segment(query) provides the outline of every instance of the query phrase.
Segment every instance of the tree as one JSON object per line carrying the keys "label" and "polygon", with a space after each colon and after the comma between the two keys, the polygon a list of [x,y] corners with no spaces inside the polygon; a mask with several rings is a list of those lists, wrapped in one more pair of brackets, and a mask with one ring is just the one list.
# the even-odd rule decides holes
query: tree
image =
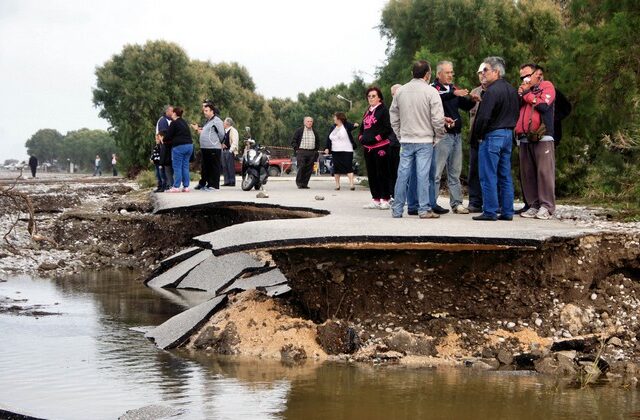
{"label": "tree", "polygon": [[[92,130],[85,128],[75,131],[71,131],[66,134],[62,142],[62,146],[60,156],[65,162],[67,159],[84,170],[88,170],[92,168],[94,164],[95,156],[99,154],[103,162],[111,162],[111,154],[117,153],[116,144],[112,136],[107,132],[103,130]],[[150,156],[150,151],[146,154]]]}
{"label": "tree", "polygon": [[[175,44],[162,41],[150,41],[143,45],[126,45],[120,54],[115,55],[102,66],[96,69],[96,87],[93,91],[93,101],[96,106],[101,108],[99,115],[110,122],[114,139],[122,153],[123,163],[127,166],[137,169],[148,166],[148,155],[154,143],[153,137],[156,122],[161,115],[163,106],[169,104],[184,106],[188,115],[198,113],[200,108],[193,85],[197,82],[188,57],[184,51]],[[189,110],[188,105],[194,107]]]}
{"label": "tree", "polygon": [[26,142],[25,146],[29,155],[35,155],[43,164],[44,162],[53,163],[59,156],[61,142],[63,137],[61,133],[54,129],[41,129],[31,136]]}

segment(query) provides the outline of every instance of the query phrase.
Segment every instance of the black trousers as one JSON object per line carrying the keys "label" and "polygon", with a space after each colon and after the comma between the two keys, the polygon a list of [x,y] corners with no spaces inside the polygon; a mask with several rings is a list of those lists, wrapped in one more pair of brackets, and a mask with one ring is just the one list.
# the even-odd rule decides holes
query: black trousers
{"label": "black trousers", "polygon": [[483,201],[479,175],[478,154],[478,148],[470,145],[469,169],[468,180],[469,206],[478,208],[482,208]]}
{"label": "black trousers", "polygon": [[30,166],[31,171],[33,179],[34,178],[36,177],[37,166]]}
{"label": "black trousers", "polygon": [[365,147],[364,152],[364,156],[367,170],[369,185],[373,200],[389,200],[391,196],[390,183],[391,173],[390,157],[389,150],[390,146],[388,145],[382,147],[369,150]]}
{"label": "black trousers", "polygon": [[224,177],[224,185],[235,185],[235,161],[234,154],[226,149],[222,151],[222,161],[221,159],[223,173]]}
{"label": "black trousers", "polygon": [[314,150],[298,149],[296,153],[297,168],[296,183],[297,187],[304,187],[308,186],[309,181],[313,171],[314,164],[318,157],[318,152]]}
{"label": "black trousers", "polygon": [[393,145],[389,147],[389,156],[390,174],[389,178],[390,184],[390,189],[391,195],[393,195],[395,188],[397,177],[398,168],[400,160],[400,151],[401,147]]}
{"label": "black trousers", "polygon": [[220,185],[221,165],[221,159],[222,149],[201,149],[201,156],[202,160],[201,167],[201,178],[199,182],[199,186],[207,186],[211,188],[219,189]]}

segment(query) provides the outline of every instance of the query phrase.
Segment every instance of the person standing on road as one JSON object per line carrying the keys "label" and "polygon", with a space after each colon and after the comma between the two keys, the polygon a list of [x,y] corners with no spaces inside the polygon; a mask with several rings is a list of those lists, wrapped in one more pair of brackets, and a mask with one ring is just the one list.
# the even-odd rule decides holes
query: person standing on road
{"label": "person standing on road", "polygon": [[431,69],[429,62],[422,60],[414,63],[412,71],[413,79],[398,90],[390,108],[391,124],[402,145],[395,194],[395,200],[392,207],[392,216],[397,219],[403,216],[411,167],[415,164],[416,172],[418,207],[418,216],[423,219],[441,217],[432,210],[430,199],[429,174],[431,168],[434,147],[445,134],[445,118],[442,102],[436,89],[429,84]]}
{"label": "person standing on road", "polygon": [[95,162],[94,161],[95,167],[93,175],[94,176],[98,175],[100,176],[102,175],[101,166],[101,159],[99,155],[96,155]]}
{"label": "person standing on road", "polygon": [[320,147],[320,138],[313,126],[314,121],[312,117],[306,116],[303,121],[303,127],[298,128],[294,133],[292,140],[292,146],[296,155],[297,167],[296,184],[299,189],[309,189],[308,184],[313,170],[314,164],[317,160],[319,155],[318,151]]}
{"label": "person standing on road", "polygon": [[221,168],[222,148],[222,143],[225,133],[222,121],[216,113],[216,109],[213,103],[207,100],[203,103],[202,108],[206,121],[202,127],[192,123],[192,127],[200,134],[199,140],[200,142],[201,162],[201,179],[195,189],[205,191],[211,191],[219,189]]}
{"label": "person standing on road", "polygon": [[[514,129],[518,120],[519,98],[516,89],[503,79],[505,72],[505,61],[500,57],[487,57],[484,61],[485,66],[483,70],[485,83],[487,87],[483,96],[474,123],[473,134],[479,143],[479,169],[483,200],[483,213],[472,218],[479,221],[512,220],[514,211],[513,207],[514,193],[511,172],[511,155]],[[500,208],[501,214],[497,215]]]}
{"label": "person standing on road", "polygon": [[437,65],[437,76],[432,85],[438,92],[443,103],[446,133],[444,138],[435,146],[436,154],[436,169],[434,182],[436,197],[439,193],[441,176],[446,166],[447,170],[447,182],[449,193],[449,199],[452,212],[458,214],[468,214],[469,210],[463,206],[463,197],[460,177],[462,166],[462,140],[461,136],[462,122],[459,109],[470,111],[476,103],[470,99],[468,90],[459,88],[453,84],[454,72],[452,61],[440,61]]}
{"label": "person standing on road", "polygon": [[470,213],[481,213],[483,201],[482,198],[482,191],[480,183],[478,163],[478,152],[479,144],[473,133],[473,128],[477,112],[483,95],[486,88],[484,81],[484,62],[479,67],[477,73],[479,79],[480,85],[473,89],[470,93],[471,98],[475,103],[474,107],[470,110],[469,157],[468,182],[468,186],[469,202],[468,209]]}
{"label": "person standing on road", "polygon": [[331,129],[326,141],[325,154],[332,154],[333,169],[334,177],[336,184],[335,190],[340,190],[340,176],[346,174],[349,180],[350,190],[355,191],[353,167],[353,155],[356,145],[351,132],[359,125],[348,122],[345,114],[341,112],[334,113],[334,124]]}
{"label": "person standing on road", "polygon": [[[164,136],[163,143],[162,152],[160,157],[160,161],[164,171],[164,176],[165,182],[164,186],[166,191],[173,186],[174,180],[173,166],[171,158],[172,150],[171,152],[172,145],[170,140],[167,140],[166,136]],[[170,125],[172,121],[171,117],[173,113],[173,106],[167,104],[164,108],[164,113],[158,120],[156,124],[156,135],[160,132],[167,133]]]}
{"label": "person standing on road", "polygon": [[236,179],[235,176],[235,162],[238,151],[239,134],[237,130],[234,126],[234,122],[232,118],[226,117],[223,123],[225,132],[222,144],[222,166],[224,178],[223,186],[235,186]]}
{"label": "person standing on road", "polygon": [[112,166],[112,173],[114,177],[118,175],[117,168],[117,161],[116,154],[112,154],[111,164]]}
{"label": "person standing on road", "polygon": [[517,135],[520,149],[520,167],[522,187],[525,201],[531,207],[519,215],[525,218],[550,219],[555,211],[555,157],[554,134],[554,112],[556,93],[554,85],[550,82],[543,79],[543,73],[541,68],[534,64],[525,64],[520,67],[520,77],[522,82],[518,90],[521,102],[519,117],[515,130]]}
{"label": "person standing on road", "polygon": [[184,110],[179,107],[174,107],[172,113],[172,122],[168,130],[165,138],[172,146],[171,150],[174,179],[173,187],[167,191],[174,193],[177,192],[189,192],[190,179],[189,168],[189,161],[193,151],[193,142],[190,129],[187,123],[182,117]]}
{"label": "person standing on road", "polygon": [[30,168],[32,174],[32,178],[36,178],[36,174],[38,163],[38,162],[37,158],[33,155],[31,155],[29,159],[28,164]]}
{"label": "person standing on road", "polygon": [[367,170],[369,185],[373,201],[363,207],[367,209],[379,209],[386,210],[390,208],[389,200],[392,194],[390,190],[391,167],[389,161],[390,136],[392,132],[388,110],[383,101],[383,96],[380,88],[375,86],[367,89],[366,94],[369,105],[364,114],[360,130],[359,140],[364,149],[364,157]]}

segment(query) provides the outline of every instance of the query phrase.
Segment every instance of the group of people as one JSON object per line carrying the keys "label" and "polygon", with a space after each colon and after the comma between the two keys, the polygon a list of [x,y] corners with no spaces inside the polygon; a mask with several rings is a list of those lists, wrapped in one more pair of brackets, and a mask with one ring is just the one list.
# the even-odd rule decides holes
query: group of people
{"label": "group of people", "polygon": [[[442,61],[437,64],[435,81],[430,83],[432,71],[428,61],[415,62],[412,69],[413,79],[406,84],[392,86],[392,104],[387,110],[381,90],[375,86],[366,90],[369,105],[364,113],[358,139],[363,148],[372,200],[365,209],[391,209],[393,218],[402,218],[406,204],[409,215],[416,215],[422,218],[437,218],[450,211],[437,204],[441,175],[446,167],[451,211],[457,214],[480,213],[472,219],[481,221],[512,220],[514,213],[514,191],[511,173],[511,156],[514,139],[520,148],[520,176],[526,206],[518,213],[525,218],[550,219],[555,211],[555,166],[554,121],[556,90],[551,82],[544,80],[543,68],[535,64],[523,64],[520,68],[521,83],[517,89],[504,80],[506,62],[500,57],[487,57],[476,71],[481,85],[470,91],[453,84],[454,71],[452,62]],[[462,165],[462,123],[460,111],[469,111],[471,115],[469,181],[469,207],[464,207],[460,177]],[[298,156],[306,154],[305,139],[310,136],[305,130],[298,147]],[[300,178],[299,188],[305,188],[308,178]],[[398,143],[400,147],[399,159],[394,158]]]}
{"label": "group of people", "polygon": [[218,109],[211,100],[204,100],[202,104],[202,112],[204,116],[203,124],[188,124],[183,117],[184,110],[180,107],[167,105],[164,110],[164,115],[160,117],[156,124],[155,144],[150,159],[154,164],[156,172],[157,186],[155,192],[190,192],[190,179],[189,164],[196,159],[191,129],[198,133],[201,159],[201,177],[195,190],[214,191],[220,189],[220,174],[224,174],[224,181],[223,186],[235,186],[235,169],[234,164],[238,151],[238,133],[231,118],[221,120]]}
{"label": "group of people", "polygon": [[[102,161],[100,155],[96,155],[94,163],[94,171],[93,176],[101,176],[102,174]],[[115,176],[113,177],[118,176],[117,167],[117,159],[116,154],[112,154],[111,161],[112,175]]]}

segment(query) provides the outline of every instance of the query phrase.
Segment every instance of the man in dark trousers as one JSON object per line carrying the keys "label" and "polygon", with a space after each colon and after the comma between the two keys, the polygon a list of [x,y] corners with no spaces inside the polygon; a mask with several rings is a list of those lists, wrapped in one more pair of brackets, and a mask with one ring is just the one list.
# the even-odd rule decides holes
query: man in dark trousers
{"label": "man in dark trousers", "polygon": [[37,172],[38,161],[36,157],[32,155],[31,155],[29,159],[28,164],[31,170],[32,176],[34,178],[36,178],[36,170]]}
{"label": "man in dark trousers", "polygon": [[320,138],[313,126],[313,118],[307,115],[304,119],[304,125],[296,130],[292,139],[292,146],[296,155],[297,167],[296,184],[299,189],[309,189],[308,185],[313,169],[315,161],[318,159],[320,143]]}
{"label": "man in dark trousers", "polygon": [[[487,86],[474,121],[473,134],[479,143],[478,155],[479,159],[479,169],[483,200],[483,213],[472,218],[481,221],[512,220],[514,211],[513,206],[514,193],[511,172],[511,157],[513,138],[513,130],[518,120],[519,110],[519,98],[516,89],[503,79],[505,72],[505,61],[500,57],[487,57],[484,61],[485,66],[483,70],[484,84]],[[499,216],[497,210],[501,208]]]}

